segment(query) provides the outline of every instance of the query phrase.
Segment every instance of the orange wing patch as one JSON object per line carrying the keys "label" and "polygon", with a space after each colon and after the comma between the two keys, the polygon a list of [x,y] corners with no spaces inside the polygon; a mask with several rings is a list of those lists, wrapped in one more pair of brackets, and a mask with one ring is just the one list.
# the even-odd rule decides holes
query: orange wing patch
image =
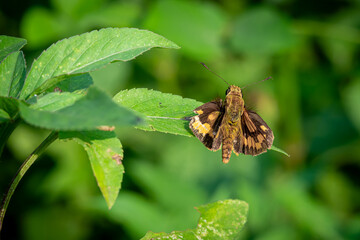
{"label": "orange wing patch", "polygon": [[267,131],[269,129],[263,125],[260,126],[260,127],[263,131]]}
{"label": "orange wing patch", "polygon": [[198,131],[198,133],[204,135],[208,133],[211,129],[210,125],[207,123],[203,123],[205,124],[201,123],[201,122],[198,116],[195,116],[194,118],[194,122],[192,123],[192,127],[193,129]]}

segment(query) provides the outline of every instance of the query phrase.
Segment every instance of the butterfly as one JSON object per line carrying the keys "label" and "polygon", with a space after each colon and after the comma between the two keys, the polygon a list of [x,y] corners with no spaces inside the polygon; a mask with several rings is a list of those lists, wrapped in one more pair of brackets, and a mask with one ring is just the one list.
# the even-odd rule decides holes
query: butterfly
{"label": "butterfly", "polygon": [[208,102],[193,110],[197,115],[190,118],[189,127],[197,138],[209,149],[213,151],[218,151],[222,145],[222,159],[223,163],[228,163],[233,152],[237,155],[242,154],[255,156],[267,151],[272,146],[274,137],[272,130],[257,113],[246,108],[240,87],[231,84],[226,91],[226,96],[225,101],[218,99]]}

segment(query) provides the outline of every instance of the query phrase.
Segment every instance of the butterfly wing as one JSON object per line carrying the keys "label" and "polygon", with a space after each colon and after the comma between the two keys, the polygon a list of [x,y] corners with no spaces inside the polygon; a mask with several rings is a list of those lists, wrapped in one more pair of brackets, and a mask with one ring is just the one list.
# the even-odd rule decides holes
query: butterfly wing
{"label": "butterfly wing", "polygon": [[242,153],[248,155],[257,155],[262,153],[272,146],[273,141],[274,137],[272,131],[262,118],[256,113],[245,108],[243,114],[241,118],[241,133],[237,135],[237,136],[234,142],[234,152],[237,154]]}
{"label": "butterfly wing", "polygon": [[222,136],[221,125],[224,114],[221,98],[204,104],[193,111],[199,115],[192,117],[189,126],[192,131],[197,138],[209,149],[215,151],[219,149],[221,145],[222,140]]}

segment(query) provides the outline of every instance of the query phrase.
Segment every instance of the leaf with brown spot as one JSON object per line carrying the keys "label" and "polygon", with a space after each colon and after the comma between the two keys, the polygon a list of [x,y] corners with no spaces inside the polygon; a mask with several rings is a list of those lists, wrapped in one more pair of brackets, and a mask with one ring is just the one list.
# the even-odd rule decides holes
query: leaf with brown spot
{"label": "leaf with brown spot", "polygon": [[106,201],[109,208],[112,207],[118,195],[120,189],[124,171],[123,164],[120,163],[123,158],[123,152],[121,143],[114,132],[95,130],[97,131],[60,132],[60,139],[72,139],[82,145],[88,154],[92,169],[102,194]]}

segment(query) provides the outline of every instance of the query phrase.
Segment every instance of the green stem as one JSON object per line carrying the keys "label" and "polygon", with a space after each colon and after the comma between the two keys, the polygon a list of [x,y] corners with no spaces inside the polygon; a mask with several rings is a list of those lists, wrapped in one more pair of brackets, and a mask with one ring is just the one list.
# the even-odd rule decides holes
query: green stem
{"label": "green stem", "polygon": [[21,166],[13,179],[9,188],[3,199],[0,210],[0,231],[1,233],[2,226],[6,211],[7,208],[11,198],[17,186],[21,179],[39,156],[43,153],[48,146],[58,138],[58,132],[54,132],[56,131],[50,133],[48,137],[35,149],[23,163]]}

